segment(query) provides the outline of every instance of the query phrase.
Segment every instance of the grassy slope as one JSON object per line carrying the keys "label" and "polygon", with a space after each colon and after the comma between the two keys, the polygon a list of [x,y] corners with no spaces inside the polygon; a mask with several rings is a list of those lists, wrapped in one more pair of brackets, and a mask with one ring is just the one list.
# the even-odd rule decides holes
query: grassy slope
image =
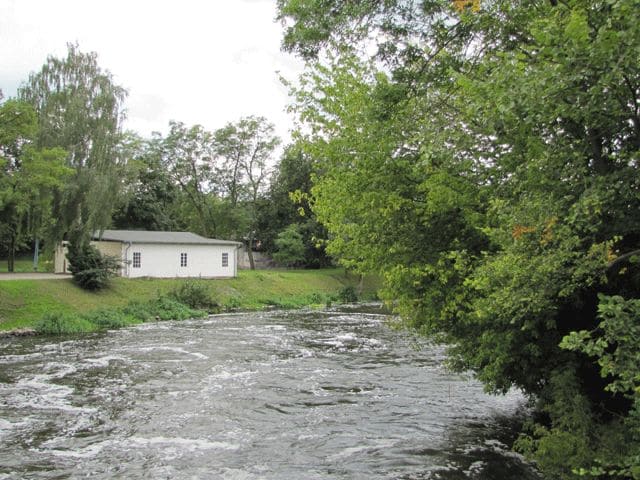
{"label": "grassy slope", "polygon": [[[134,300],[147,300],[170,291],[186,280],[174,279],[133,279],[115,278],[111,288],[97,293],[83,291],[70,280],[20,280],[0,282],[0,330],[30,327],[47,312],[83,313],[100,307],[122,306]],[[318,270],[291,270],[241,271],[238,277],[231,279],[197,280],[206,284],[217,301],[224,306],[246,309],[259,309],[269,305],[296,307],[316,303],[318,296],[324,297],[336,294],[347,285],[358,286],[358,277],[354,275],[345,276],[344,271],[337,269]],[[363,296],[373,298],[377,286],[374,282],[365,282]]]}

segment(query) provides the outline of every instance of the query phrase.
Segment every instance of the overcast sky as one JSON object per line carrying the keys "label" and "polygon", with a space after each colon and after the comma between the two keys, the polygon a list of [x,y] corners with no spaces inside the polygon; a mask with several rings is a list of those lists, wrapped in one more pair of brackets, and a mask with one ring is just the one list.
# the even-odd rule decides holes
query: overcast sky
{"label": "overcast sky", "polygon": [[97,51],[99,66],[111,72],[116,83],[128,90],[126,127],[147,137],[153,130],[166,133],[169,120],[181,121],[188,125],[200,124],[210,131],[248,115],[263,115],[274,123],[280,136],[286,137],[293,123],[284,111],[288,101],[286,89],[280,84],[277,72],[290,79],[296,78],[302,67],[297,59],[280,51],[281,27],[275,20],[275,0],[111,0],[107,2],[84,0],[0,0],[0,88],[6,98],[15,95],[18,86],[43,65],[48,55],[65,56],[67,42],[78,42],[81,52]]}

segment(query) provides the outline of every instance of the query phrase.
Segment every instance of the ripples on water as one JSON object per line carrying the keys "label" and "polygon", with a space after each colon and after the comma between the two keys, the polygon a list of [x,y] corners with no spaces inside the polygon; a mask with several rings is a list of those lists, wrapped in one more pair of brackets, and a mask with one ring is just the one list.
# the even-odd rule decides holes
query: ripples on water
{"label": "ripples on water", "polygon": [[139,327],[63,341],[38,337],[0,342],[0,479],[41,478],[293,479],[533,479],[539,477],[502,443],[511,441],[523,398],[514,393],[501,397],[486,396],[477,382],[444,370],[442,348],[385,326],[385,315],[338,310],[321,312],[277,312],[212,316],[207,320],[145,324]]}

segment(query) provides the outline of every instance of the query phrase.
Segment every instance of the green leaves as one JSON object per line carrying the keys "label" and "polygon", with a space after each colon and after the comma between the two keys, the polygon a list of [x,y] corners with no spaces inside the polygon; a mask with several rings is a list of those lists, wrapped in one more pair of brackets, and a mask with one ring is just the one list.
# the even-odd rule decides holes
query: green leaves
{"label": "green leaves", "polygon": [[[313,11],[322,35],[285,37],[288,47],[325,55],[310,64],[295,93],[295,109],[306,128],[300,133],[302,149],[317,162],[317,178],[311,192],[314,211],[329,230],[328,251],[348,267],[380,273],[386,281],[382,296],[399,311],[408,326],[451,342],[450,361],[458,369],[472,369],[491,391],[505,391],[515,386],[540,399],[541,408],[552,413],[550,424],[537,428],[530,452],[554,475],[570,479],[572,469],[596,467],[596,457],[617,473],[638,463],[630,454],[636,441],[621,441],[639,425],[628,402],[619,399],[637,388],[636,300],[640,295],[640,266],[629,261],[640,246],[640,123],[638,116],[640,93],[640,6],[637,0],[545,2],[483,2],[479,12],[467,15],[460,21],[449,17],[444,2],[422,2],[423,10],[412,10],[407,2],[323,2],[282,0],[279,4],[293,34],[304,34],[303,17]],[[363,32],[376,38],[379,51],[362,61],[362,50],[346,44],[361,41]],[[606,432],[626,447],[613,454],[614,447],[590,439]],[[351,36],[346,26],[356,23],[360,29]],[[566,466],[563,448],[571,452]]]}
{"label": "green leaves", "polygon": [[273,255],[274,260],[286,266],[293,266],[300,263],[304,260],[305,248],[302,235],[299,230],[299,228],[296,224],[292,224],[280,233],[275,240],[275,245],[277,250]]}
{"label": "green leaves", "polygon": [[31,105],[38,115],[38,131],[35,141],[36,148],[63,148],[67,153],[66,164],[75,170],[74,181],[69,183],[57,201],[53,213],[57,220],[54,231],[51,235],[53,240],[58,240],[68,233],[87,239],[94,230],[108,226],[121,186],[119,178],[121,160],[118,155],[121,122],[123,118],[123,103],[127,91],[114,83],[110,73],[101,69],[97,62],[97,53],[82,53],[77,45],[69,44],[66,58],[49,57],[39,72],[32,74],[19,91],[20,98]]}
{"label": "green leaves", "polygon": [[640,402],[640,325],[637,321],[640,317],[640,299],[626,300],[620,296],[608,296],[599,294],[598,315],[601,320],[596,330],[590,332],[584,331],[572,332],[562,340],[560,346],[565,349],[583,352],[596,360],[599,366],[602,377],[612,380],[607,386],[607,390],[624,394],[635,398],[635,402]]}

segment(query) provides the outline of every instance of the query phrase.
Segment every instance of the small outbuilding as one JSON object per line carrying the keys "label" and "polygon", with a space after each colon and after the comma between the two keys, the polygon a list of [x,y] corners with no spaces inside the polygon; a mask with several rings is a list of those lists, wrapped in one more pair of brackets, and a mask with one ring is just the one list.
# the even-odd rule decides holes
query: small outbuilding
{"label": "small outbuilding", "polygon": [[[120,230],[106,230],[95,234],[91,243],[103,254],[117,258],[121,264],[120,276],[131,278],[141,277],[168,278],[183,277],[220,278],[237,276],[238,262],[238,250],[242,244],[238,242],[206,238],[189,232],[163,232]],[[56,273],[68,272],[68,262],[66,258],[66,248],[62,245],[56,250],[55,267]]]}

